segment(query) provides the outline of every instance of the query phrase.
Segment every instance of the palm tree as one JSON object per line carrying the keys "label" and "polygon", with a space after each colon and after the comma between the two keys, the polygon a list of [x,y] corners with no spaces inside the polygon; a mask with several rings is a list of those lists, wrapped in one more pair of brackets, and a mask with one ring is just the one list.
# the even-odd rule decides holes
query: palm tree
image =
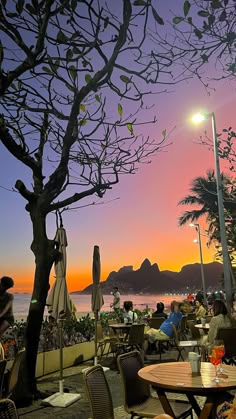
{"label": "palm tree", "polygon": [[[178,202],[178,205],[195,205],[199,207],[198,209],[194,209],[190,211],[187,210],[182,213],[178,220],[178,224],[182,226],[189,222],[193,222],[198,221],[201,216],[206,216],[209,223],[215,223],[215,221],[218,221],[218,212],[217,189],[216,180],[214,174],[214,170],[208,170],[206,176],[207,177],[200,176],[193,179],[191,183],[190,190],[190,194],[185,197]],[[230,200],[230,193],[228,189],[228,185],[232,185],[231,179],[226,175],[222,173],[223,194],[226,201]]]}
{"label": "palm tree", "polygon": [[[178,223],[181,227],[189,222],[196,222],[204,215],[208,224],[207,234],[208,236],[208,246],[214,241],[216,249],[216,259],[222,259],[222,254],[219,223],[219,219],[216,181],[213,170],[208,170],[205,178],[202,176],[194,178],[191,183],[190,192],[191,193],[178,202],[178,205],[195,205],[199,207],[190,211],[188,209],[182,213],[178,220]],[[229,257],[231,264],[235,265],[236,237],[236,233],[235,220],[236,216],[235,209],[235,182],[228,176],[222,173],[221,175],[222,179],[224,205],[225,211],[225,221],[228,247]],[[236,287],[236,283],[233,273],[232,276],[235,289]]]}

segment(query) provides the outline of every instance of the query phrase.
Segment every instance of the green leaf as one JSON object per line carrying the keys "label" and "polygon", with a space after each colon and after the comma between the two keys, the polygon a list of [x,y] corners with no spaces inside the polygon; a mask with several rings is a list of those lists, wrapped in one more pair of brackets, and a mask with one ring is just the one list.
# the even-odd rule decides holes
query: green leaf
{"label": "green leaf", "polygon": [[142,0],[135,0],[133,4],[135,6],[146,6],[147,5],[146,1]]}
{"label": "green leaf", "polygon": [[197,39],[202,39],[203,36],[201,31],[197,29],[194,29],[194,31],[195,35],[199,38]]}
{"label": "green leaf", "polygon": [[217,9],[223,7],[220,1],[218,0],[214,0],[211,2],[211,6],[213,9]]}
{"label": "green leaf", "polygon": [[130,133],[133,135],[134,131],[133,133],[133,124],[131,123],[127,123],[126,125]]}
{"label": "green leaf", "polygon": [[101,97],[99,95],[95,95],[95,98],[97,102],[101,103]]}
{"label": "green leaf", "polygon": [[64,33],[63,34],[62,30],[59,30],[58,34],[57,35],[57,42],[60,43],[67,43],[68,39]]}
{"label": "green leaf", "polygon": [[165,139],[166,138],[166,129],[162,131],[162,135]]}
{"label": "green leaf", "polygon": [[49,74],[53,74],[51,69],[47,67],[42,67],[42,70],[47,73]]}
{"label": "green leaf", "polygon": [[71,77],[73,81],[75,81],[77,77],[77,71],[76,67],[72,65],[72,66],[69,67],[69,72]]}
{"label": "green leaf", "polygon": [[164,25],[164,21],[163,20],[156,11],[152,5],[152,10],[153,16],[157,23],[161,25]]}
{"label": "green leaf", "polygon": [[130,78],[126,77],[128,76],[122,75],[121,74],[120,78],[123,82],[127,84],[128,83],[130,82]]}
{"label": "green leaf", "polygon": [[208,17],[209,16],[209,12],[204,10],[200,10],[198,13],[199,16],[204,17]]}
{"label": "green leaf", "polygon": [[202,54],[201,57],[204,63],[208,62],[208,56],[206,54]]}
{"label": "green leaf", "polygon": [[210,26],[214,23],[216,18],[215,17],[214,15],[210,15],[208,18],[208,25]]}
{"label": "green leaf", "polygon": [[68,49],[66,53],[66,57],[67,61],[70,61],[73,57],[73,53],[72,49]]}
{"label": "green leaf", "polygon": [[86,74],[85,76],[85,80],[87,84],[91,82],[92,80],[92,78],[90,74]]}
{"label": "green leaf", "polygon": [[118,113],[121,117],[123,113],[123,109],[121,104],[119,102],[118,107]]}
{"label": "green leaf", "polygon": [[226,20],[227,16],[226,10],[223,10],[219,17],[219,21],[221,21],[221,22]]}
{"label": "green leaf", "polygon": [[87,120],[85,119],[83,119],[79,121],[79,126],[85,126],[87,124]]}
{"label": "green leaf", "polygon": [[178,24],[184,20],[184,18],[182,17],[174,17],[172,21],[174,24]]}
{"label": "green leaf", "polygon": [[23,11],[25,0],[18,0],[17,4],[16,5],[16,10],[20,15]]}
{"label": "green leaf", "polygon": [[184,2],[184,15],[186,18],[190,10],[191,6],[190,2],[187,0]]}
{"label": "green leaf", "polygon": [[80,104],[80,109],[82,112],[86,112],[86,105],[84,104]]}

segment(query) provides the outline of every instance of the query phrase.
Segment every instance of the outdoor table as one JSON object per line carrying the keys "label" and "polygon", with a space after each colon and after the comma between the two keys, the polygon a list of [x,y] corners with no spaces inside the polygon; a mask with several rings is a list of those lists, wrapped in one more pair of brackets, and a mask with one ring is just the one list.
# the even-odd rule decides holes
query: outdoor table
{"label": "outdoor table", "polygon": [[195,327],[199,330],[201,330],[205,333],[203,334],[208,334],[209,330],[209,323],[204,324],[206,325],[199,324],[195,324],[194,327]]}
{"label": "outdoor table", "polygon": [[[177,393],[186,395],[194,410],[198,418],[203,419],[209,418],[216,408],[219,401],[219,396],[228,391],[236,388],[236,367],[232,366],[224,365],[225,374],[229,377],[218,383],[212,382],[212,380],[215,376],[215,369],[213,365],[207,362],[201,362],[201,374],[197,376],[192,376],[191,368],[189,362],[168,362],[170,363],[154,364],[140,369],[138,373],[141,378],[153,385],[157,393],[163,408],[164,412],[174,417],[173,411],[166,395],[166,393]],[[201,409],[194,396],[199,396],[206,397],[205,403],[201,411]]]}

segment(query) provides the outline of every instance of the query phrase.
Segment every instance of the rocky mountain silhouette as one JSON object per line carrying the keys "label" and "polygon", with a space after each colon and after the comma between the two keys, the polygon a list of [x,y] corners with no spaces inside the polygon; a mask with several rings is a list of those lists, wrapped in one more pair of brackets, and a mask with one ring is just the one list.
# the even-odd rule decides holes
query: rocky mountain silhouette
{"label": "rocky mountain silhouette", "polygon": [[[187,287],[192,291],[201,289],[201,271],[199,263],[185,265],[180,272],[168,271],[169,270],[160,271],[157,263],[151,264],[149,260],[145,259],[138,270],[133,270],[133,266],[124,266],[117,271],[113,271],[110,273],[105,281],[101,282],[101,287],[103,294],[109,294],[112,290],[114,286],[117,286],[122,293],[129,294],[157,294],[169,292],[186,292]],[[204,265],[204,269],[206,288],[216,288],[221,286],[221,281],[223,269],[223,265],[217,262],[213,262]],[[93,285],[91,284],[83,290],[74,293],[91,294]]]}

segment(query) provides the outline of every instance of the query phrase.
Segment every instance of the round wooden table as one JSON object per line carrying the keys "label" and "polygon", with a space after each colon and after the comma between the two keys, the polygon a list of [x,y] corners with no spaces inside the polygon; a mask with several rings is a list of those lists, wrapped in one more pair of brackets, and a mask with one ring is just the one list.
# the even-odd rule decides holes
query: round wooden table
{"label": "round wooden table", "polygon": [[[201,362],[201,374],[198,376],[192,376],[191,368],[189,362],[175,362],[171,363],[165,363],[152,365],[142,368],[138,373],[140,377],[154,386],[162,405],[164,412],[174,417],[173,412],[165,392],[172,393],[177,393],[186,395],[198,417],[201,419],[207,419],[213,414],[214,414],[221,395],[225,392],[236,388],[236,367],[224,365],[224,369],[228,377],[223,380],[219,383],[213,383],[211,379],[215,377],[215,369],[213,365],[207,362]],[[202,410],[199,406],[194,396],[196,395],[206,397],[206,400]]]}
{"label": "round wooden table", "polygon": [[198,328],[196,329],[201,329],[205,331],[205,330],[208,331],[209,331],[209,323],[207,323],[204,325],[200,323],[201,324],[195,324],[194,327]]}

